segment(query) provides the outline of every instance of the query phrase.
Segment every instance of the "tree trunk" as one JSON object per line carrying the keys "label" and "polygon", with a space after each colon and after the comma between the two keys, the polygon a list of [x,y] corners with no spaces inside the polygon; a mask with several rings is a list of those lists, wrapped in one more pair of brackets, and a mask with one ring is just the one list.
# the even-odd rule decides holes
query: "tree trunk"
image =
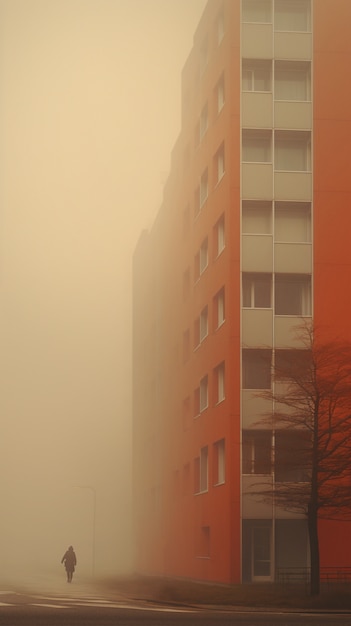
{"label": "tree trunk", "polygon": [[320,560],[319,549],[318,526],[318,509],[310,503],[308,510],[308,524],[310,547],[311,572],[310,583],[310,591],[311,595],[318,595],[320,592]]}

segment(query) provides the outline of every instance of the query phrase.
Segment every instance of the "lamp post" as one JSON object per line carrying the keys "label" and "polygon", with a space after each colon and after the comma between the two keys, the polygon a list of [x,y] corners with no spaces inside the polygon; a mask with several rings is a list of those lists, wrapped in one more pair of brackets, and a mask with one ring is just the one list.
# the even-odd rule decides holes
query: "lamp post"
{"label": "lamp post", "polygon": [[93,509],[92,532],[92,577],[96,576],[95,575],[95,552],[96,530],[96,492],[95,488],[89,485],[77,485],[78,488],[83,489],[87,489],[91,491],[93,498]]}

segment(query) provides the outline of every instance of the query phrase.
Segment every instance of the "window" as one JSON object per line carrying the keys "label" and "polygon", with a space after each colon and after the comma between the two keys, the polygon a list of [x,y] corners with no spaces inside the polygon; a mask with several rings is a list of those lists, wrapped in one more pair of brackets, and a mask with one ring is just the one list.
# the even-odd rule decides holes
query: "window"
{"label": "window", "polygon": [[223,10],[218,14],[217,21],[217,45],[219,46],[221,43],[224,37],[225,28],[224,15]]}
{"label": "window", "polygon": [[207,268],[208,264],[208,238],[206,238],[201,245],[200,250],[199,260],[200,266],[199,264],[200,274]]}
{"label": "window", "polygon": [[311,140],[309,132],[290,132],[278,131],[275,135],[275,170],[286,171],[311,171]]}
{"label": "window", "polygon": [[275,0],[275,31],[288,31],[303,32],[310,31],[311,27],[311,13],[310,0]]}
{"label": "window", "polygon": [[271,62],[259,61],[243,60],[242,65],[242,91],[268,92],[271,91]]}
{"label": "window", "polygon": [[244,234],[272,234],[272,202],[252,201],[242,201],[242,229]]}
{"label": "window", "polygon": [[274,377],[276,381],[282,382],[287,381],[300,380],[304,377],[308,380],[310,380],[312,375],[313,363],[311,352],[305,349],[276,349],[274,357]]}
{"label": "window", "polygon": [[262,274],[248,274],[244,273],[242,277],[242,288],[243,308],[271,308],[271,286],[272,280],[270,275]]}
{"label": "window", "polygon": [[242,366],[243,388],[246,389],[271,389],[271,351],[263,349],[243,349],[242,354]]}
{"label": "window", "polygon": [[204,492],[208,490],[208,447],[206,446],[201,448],[200,453],[200,492]]}
{"label": "window", "polygon": [[271,131],[260,131],[245,129],[242,132],[242,160],[245,162],[271,162],[272,159],[271,154]]}
{"label": "window", "polygon": [[208,264],[208,238],[206,238],[202,243],[200,248],[200,252],[199,261],[200,265],[199,266],[200,273],[201,275],[206,268],[207,268]]}
{"label": "window", "polygon": [[311,277],[299,275],[276,275],[275,280],[275,315],[286,315],[307,316],[311,315]]}
{"label": "window", "polygon": [[200,344],[200,318],[196,318],[196,319],[194,322],[194,349],[196,349]]}
{"label": "window", "polygon": [[220,147],[216,153],[214,160],[215,172],[215,180],[217,184],[220,181],[223,176],[225,172],[225,163],[224,142]]}
{"label": "window", "polygon": [[215,328],[219,328],[223,324],[225,320],[225,292],[224,287],[214,296],[214,322]]}
{"label": "window", "polygon": [[310,203],[276,202],[275,205],[275,240],[283,242],[311,242],[311,207]]}
{"label": "window", "polygon": [[201,112],[200,119],[200,125],[199,129],[200,135],[200,140],[203,138],[208,128],[208,104],[206,103],[203,108]]}
{"label": "window", "polygon": [[216,397],[215,399],[217,404],[221,402],[225,399],[225,365],[223,361],[215,368],[214,372],[215,376],[214,375],[215,381],[215,391]]}
{"label": "window", "polygon": [[284,62],[278,60],[275,64],[275,100],[304,101],[310,101],[311,97],[310,63]]}
{"label": "window", "polygon": [[199,215],[201,207],[200,200],[200,186],[198,186],[195,191],[194,196],[194,218],[197,219],[195,218]]}
{"label": "window", "polygon": [[309,433],[305,430],[297,431],[289,430],[277,430],[275,436],[275,478],[276,482],[308,482],[310,479],[310,465],[311,441]]}
{"label": "window", "polygon": [[254,22],[269,23],[272,21],[271,0],[242,0],[242,16],[243,22]]}
{"label": "window", "polygon": [[195,283],[199,279],[200,275],[204,272],[208,265],[208,237],[202,243],[199,252],[196,254],[194,262],[194,277]]}
{"label": "window", "polygon": [[201,342],[207,337],[208,333],[208,308],[206,305],[201,312],[200,317],[200,329],[199,327],[200,342]]}
{"label": "window", "polygon": [[220,218],[215,225],[214,230],[214,244],[215,256],[219,256],[220,253],[224,250],[225,244],[225,224],[224,213]]}
{"label": "window", "polygon": [[224,105],[225,101],[225,92],[224,75],[222,75],[217,84],[215,90],[215,102],[216,106],[215,107],[218,114],[222,109]]}
{"label": "window", "polygon": [[200,387],[197,387],[194,391],[194,407],[193,416],[196,417],[200,414]]}
{"label": "window", "polygon": [[214,443],[213,448],[213,479],[214,485],[224,484],[225,480],[225,441],[226,440],[222,439]]}
{"label": "window", "polygon": [[207,167],[206,169],[203,173],[200,180],[200,199],[199,197],[200,203],[200,207],[202,207],[208,196],[208,172]]}
{"label": "window", "polygon": [[208,377],[207,375],[200,380],[199,395],[200,408],[200,412],[204,411],[208,406]]}
{"label": "window", "polygon": [[271,474],[272,470],[271,462],[272,438],[272,432],[268,430],[255,430],[245,431],[242,432],[242,474]]}

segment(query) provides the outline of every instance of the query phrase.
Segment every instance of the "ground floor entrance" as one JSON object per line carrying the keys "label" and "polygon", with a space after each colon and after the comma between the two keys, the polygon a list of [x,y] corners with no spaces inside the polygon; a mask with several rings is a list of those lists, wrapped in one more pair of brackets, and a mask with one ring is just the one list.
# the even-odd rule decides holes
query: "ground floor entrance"
{"label": "ground floor entrance", "polygon": [[306,520],[251,520],[243,520],[242,527],[242,582],[266,582],[278,580],[279,574],[285,570],[308,568],[308,532]]}

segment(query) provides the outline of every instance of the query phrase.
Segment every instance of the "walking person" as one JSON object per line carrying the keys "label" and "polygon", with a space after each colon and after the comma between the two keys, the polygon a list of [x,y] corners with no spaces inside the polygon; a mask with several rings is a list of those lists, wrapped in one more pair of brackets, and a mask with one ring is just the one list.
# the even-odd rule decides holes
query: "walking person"
{"label": "walking person", "polygon": [[69,546],[68,550],[67,550],[62,558],[61,563],[64,563],[67,575],[67,582],[71,583],[72,582],[73,572],[75,571],[75,567],[77,563],[77,561],[75,553],[72,546]]}

